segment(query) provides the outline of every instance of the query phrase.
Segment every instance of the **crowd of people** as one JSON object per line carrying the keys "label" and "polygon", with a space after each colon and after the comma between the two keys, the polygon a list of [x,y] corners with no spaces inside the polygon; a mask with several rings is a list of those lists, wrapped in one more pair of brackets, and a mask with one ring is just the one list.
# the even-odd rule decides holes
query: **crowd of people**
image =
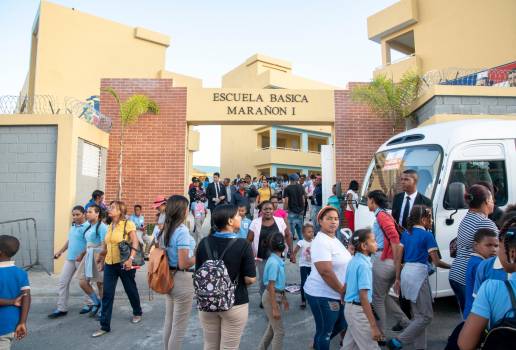
{"label": "crowd of people", "polygon": [[[456,256],[451,265],[442,260],[433,231],[432,201],[417,190],[418,173],[408,168],[401,175],[400,182],[402,191],[393,198],[391,209],[389,198],[380,190],[372,190],[364,198],[375,219],[371,227],[355,230],[354,219],[358,203],[358,182],[351,181],[345,194],[337,193],[337,185],[333,186],[333,195],[323,204],[321,177],[290,174],[287,179],[245,176],[222,180],[217,172],[210,183],[204,184],[197,178],[192,179],[187,198],[181,195],[158,196],[152,205],[156,212],[155,225],[146,226],[141,205],[137,204],[129,216],[125,203],[116,200],[104,206],[104,192],[96,190],[85,207],[78,205],[72,209],[72,222],[66,243],[55,253],[54,258],[65,257],[58,285],[57,308],[47,317],[54,319],[67,316],[70,284],[75,276],[84,292],[84,305],[80,312],[97,318],[101,327],[91,336],[99,337],[111,332],[111,319],[116,286],[120,278],[132,308],[131,322],[135,324],[142,322],[142,310],[135,274],[154,247],[163,249],[168,266],[167,278],[173,279],[173,286],[167,290],[162,346],[166,349],[181,349],[193,306],[196,302],[204,338],[204,350],[238,349],[249,315],[249,285],[259,284],[260,306],[269,321],[257,349],[283,349],[284,339],[288,334],[283,323],[284,313],[289,310],[288,281],[285,270],[286,260],[298,266],[300,283],[300,309],[310,308],[315,325],[315,333],[310,346],[319,350],[329,349],[332,338],[339,336],[342,349],[401,349],[411,344],[416,349],[427,349],[426,332],[433,318],[433,301],[429,278],[438,268],[450,269],[449,279],[463,320],[450,335],[446,349],[477,349],[482,342],[499,341],[500,336],[488,331],[499,328],[516,305],[516,281],[513,273],[516,269],[516,205],[509,205],[503,213],[494,203],[492,187],[487,183],[478,183],[468,189],[465,197],[469,208],[450,247],[456,246]],[[0,349],[8,348],[13,338],[21,339],[27,334],[26,323],[30,302],[30,289],[27,274],[10,261],[20,245],[14,237],[3,235],[0,239],[0,321]],[[386,338],[387,319],[395,322],[395,337]],[[202,227],[209,213],[211,231],[205,236]],[[188,224],[190,213],[194,221]]]}

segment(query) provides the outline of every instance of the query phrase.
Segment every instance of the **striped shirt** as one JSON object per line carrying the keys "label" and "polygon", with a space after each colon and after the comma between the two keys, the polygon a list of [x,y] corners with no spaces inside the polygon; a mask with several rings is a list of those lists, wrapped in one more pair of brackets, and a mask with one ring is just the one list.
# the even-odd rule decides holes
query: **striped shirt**
{"label": "striped shirt", "polygon": [[469,210],[468,212],[460,224],[458,229],[457,240],[457,256],[452,263],[448,278],[462,285],[466,285],[466,275],[467,267],[470,256],[473,252],[474,236],[477,230],[483,228],[493,229],[498,234],[498,230],[495,224],[489,219],[481,214]]}

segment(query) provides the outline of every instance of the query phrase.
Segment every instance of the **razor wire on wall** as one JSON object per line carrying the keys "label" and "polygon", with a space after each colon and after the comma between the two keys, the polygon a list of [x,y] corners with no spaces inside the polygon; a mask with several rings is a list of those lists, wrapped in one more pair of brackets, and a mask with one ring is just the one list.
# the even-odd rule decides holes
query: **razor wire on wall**
{"label": "razor wire on wall", "polygon": [[112,124],[111,119],[100,112],[99,96],[92,96],[84,101],[78,100],[74,98],[66,98],[60,100],[50,95],[37,95],[35,96],[0,96],[0,114],[47,114],[55,115],[59,114],[63,115],[67,114],[84,120],[93,125],[105,131],[110,131]]}

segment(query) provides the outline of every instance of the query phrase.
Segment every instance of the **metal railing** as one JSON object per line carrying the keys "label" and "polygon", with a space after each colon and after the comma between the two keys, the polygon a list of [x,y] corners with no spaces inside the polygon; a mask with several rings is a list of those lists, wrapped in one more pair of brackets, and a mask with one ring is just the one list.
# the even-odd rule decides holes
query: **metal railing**
{"label": "metal railing", "polygon": [[309,153],[320,154],[320,151],[309,150],[305,151],[299,148],[295,148],[277,147],[260,147],[257,149],[262,150],[276,150],[289,151],[298,152]]}
{"label": "metal railing", "polygon": [[40,267],[50,275],[48,269],[39,262],[38,232],[37,231],[36,218],[23,218],[19,219],[11,220],[0,222],[0,233],[10,235],[15,237],[20,241],[20,246],[18,251],[14,258],[16,265],[28,270],[36,266]]}
{"label": "metal railing", "polygon": [[35,114],[68,115],[82,119],[104,131],[110,131],[112,126],[112,122],[110,118],[102,114],[98,109],[98,98],[94,96],[85,101],[83,101],[68,97],[61,100],[53,96],[47,95],[23,96],[15,96],[7,95],[5,96],[0,96],[0,114]]}

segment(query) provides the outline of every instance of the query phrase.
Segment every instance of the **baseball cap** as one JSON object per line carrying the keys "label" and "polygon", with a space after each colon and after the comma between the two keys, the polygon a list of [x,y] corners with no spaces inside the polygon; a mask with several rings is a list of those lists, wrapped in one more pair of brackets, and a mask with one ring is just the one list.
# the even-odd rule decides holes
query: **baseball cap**
{"label": "baseball cap", "polygon": [[166,204],[167,200],[166,196],[160,195],[156,197],[153,203],[152,208],[156,209],[162,205],[162,204]]}

